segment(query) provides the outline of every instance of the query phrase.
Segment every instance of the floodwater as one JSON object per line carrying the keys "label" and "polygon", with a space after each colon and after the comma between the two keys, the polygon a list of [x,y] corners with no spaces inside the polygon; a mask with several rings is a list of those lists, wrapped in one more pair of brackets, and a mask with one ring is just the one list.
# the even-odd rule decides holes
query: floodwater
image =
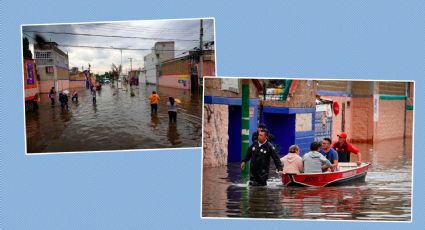
{"label": "floodwater", "polygon": [[[119,150],[140,149],[194,147],[201,147],[202,125],[202,101],[200,95],[186,90],[162,87],[141,85],[134,88],[135,96],[130,97],[130,90],[126,90],[106,84],[97,93],[97,101],[94,105],[89,89],[79,89],[79,102],[72,102],[69,97],[69,111],[63,110],[56,97],[55,107],[51,105],[46,93],[41,96],[41,103],[38,112],[26,112],[26,127],[27,153],[58,152],[83,151]],[[180,99],[181,103],[178,112],[176,124],[169,124],[166,102],[170,96]],[[157,115],[151,115],[149,96],[153,90],[157,90],[161,99],[158,106],[158,111]]]}
{"label": "floodwater", "polygon": [[[202,217],[255,218],[273,218],[306,220],[311,219],[334,220],[388,221],[411,221],[412,189],[412,142],[410,138],[406,140],[393,140],[372,144],[355,144],[361,149],[363,161],[371,163],[365,182],[358,182],[354,184],[339,186],[314,188],[308,187],[284,187],[275,171],[274,166],[270,166],[272,172],[266,187],[251,187],[240,181],[240,164],[231,164],[225,167],[209,168],[204,168],[203,173],[202,206]],[[356,156],[352,155],[352,161],[356,160]]]}

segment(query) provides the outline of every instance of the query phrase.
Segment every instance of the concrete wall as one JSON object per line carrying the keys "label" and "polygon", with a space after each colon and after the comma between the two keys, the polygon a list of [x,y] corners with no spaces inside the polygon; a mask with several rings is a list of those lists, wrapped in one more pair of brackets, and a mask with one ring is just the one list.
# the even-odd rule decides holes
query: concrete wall
{"label": "concrete wall", "polygon": [[228,151],[228,132],[227,128],[222,127],[228,127],[228,105],[206,104],[204,106],[204,120],[203,143],[203,167],[215,167],[220,166],[227,165]]}
{"label": "concrete wall", "polygon": [[86,86],[86,80],[70,80],[69,83],[69,87],[70,89],[85,88]]}
{"label": "concrete wall", "polygon": [[[215,66],[215,62],[213,61],[204,61],[203,64],[203,75],[201,76],[215,76],[216,74]],[[200,70],[199,63],[197,65],[198,75],[199,77]]]}
{"label": "concrete wall", "polygon": [[146,84],[147,80],[146,82],[146,73],[143,71],[142,70],[139,74],[139,83],[142,84]]}
{"label": "concrete wall", "polygon": [[413,112],[415,111],[411,110],[407,110],[406,113],[406,137],[410,137],[409,138],[413,137]]}
{"label": "concrete wall", "polygon": [[379,89],[379,94],[388,95],[401,95],[401,96],[405,95],[406,91],[406,86],[407,86],[405,82],[388,82],[380,81],[378,82],[377,82]]}
{"label": "concrete wall", "polygon": [[58,86],[56,90],[58,92],[65,90],[69,90],[69,80],[59,80],[57,81],[58,85]]}
{"label": "concrete wall", "polygon": [[373,97],[357,97],[352,99],[352,130],[351,134],[349,138],[350,138],[352,142],[372,142],[373,140],[374,131],[373,112]]}
{"label": "concrete wall", "polygon": [[174,58],[174,53],[175,53],[174,49],[175,45],[174,41],[169,41],[167,42],[159,42],[155,43],[154,49],[156,54],[158,55],[160,63],[161,62],[165,62],[163,61],[169,60]]}
{"label": "concrete wall", "polygon": [[185,75],[181,74],[183,75],[161,75],[159,79],[159,83],[158,83],[160,86],[164,86],[168,87],[184,89],[190,89],[190,75]]}
{"label": "concrete wall", "polygon": [[54,80],[41,80],[43,81],[39,81],[40,91],[42,93],[49,93],[50,89],[55,86],[54,84]]}
{"label": "concrete wall", "polygon": [[[221,90],[221,79],[219,78],[206,78],[205,80],[204,78],[205,95],[212,96],[232,97],[236,97],[241,98],[242,96],[242,81],[243,80],[239,79],[239,93],[237,93],[229,91]],[[251,80],[250,83],[250,98],[258,98],[258,94],[257,90],[253,84]]]}
{"label": "concrete wall", "polygon": [[317,83],[317,90],[328,91],[341,92],[345,93],[349,93],[350,92],[350,88],[348,84],[348,81],[330,80],[318,80]]}
{"label": "concrete wall", "polygon": [[150,53],[144,57],[144,62],[146,73],[146,83],[149,84],[157,84],[157,72],[156,65],[158,62],[155,53]]}
{"label": "concrete wall", "polygon": [[317,87],[316,81],[299,80],[297,86],[293,95],[288,96],[288,100],[284,102],[280,101],[264,101],[262,102],[264,106],[284,107],[295,108],[315,108],[316,91]]}
{"label": "concrete wall", "polygon": [[404,122],[405,104],[405,100],[379,100],[379,119],[377,123],[375,123],[375,136],[374,141],[390,139],[399,138],[403,138],[404,130]]}

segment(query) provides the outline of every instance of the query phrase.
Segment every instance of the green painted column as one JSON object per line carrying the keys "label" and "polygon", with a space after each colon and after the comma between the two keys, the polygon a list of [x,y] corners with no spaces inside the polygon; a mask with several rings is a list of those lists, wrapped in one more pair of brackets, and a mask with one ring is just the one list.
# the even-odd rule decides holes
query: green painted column
{"label": "green painted column", "polygon": [[285,87],[282,92],[281,99],[282,101],[286,101],[286,100],[288,96],[292,81],[293,80],[285,80]]}
{"label": "green painted column", "polygon": [[[249,147],[249,125],[250,117],[249,119],[250,98],[250,94],[249,81],[251,80],[246,79],[242,79],[242,128],[241,132],[242,136],[242,146],[241,159],[244,159],[247,153],[247,151]],[[241,173],[242,177],[242,180],[245,181],[248,179],[249,169],[249,162],[247,162],[246,165],[245,169],[243,169]]]}

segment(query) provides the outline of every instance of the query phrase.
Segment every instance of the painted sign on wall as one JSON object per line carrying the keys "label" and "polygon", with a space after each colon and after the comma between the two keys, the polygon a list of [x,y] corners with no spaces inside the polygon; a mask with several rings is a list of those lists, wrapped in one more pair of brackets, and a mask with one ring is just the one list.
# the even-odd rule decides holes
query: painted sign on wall
{"label": "painted sign on wall", "polygon": [[34,70],[33,65],[32,63],[28,63],[26,64],[27,68],[27,84],[29,85],[33,85],[35,83],[34,74]]}

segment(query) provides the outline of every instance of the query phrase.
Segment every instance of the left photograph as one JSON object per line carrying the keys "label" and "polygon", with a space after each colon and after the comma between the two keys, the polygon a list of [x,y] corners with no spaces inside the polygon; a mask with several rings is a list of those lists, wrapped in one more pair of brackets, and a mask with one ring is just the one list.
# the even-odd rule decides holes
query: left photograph
{"label": "left photograph", "polygon": [[57,24],[21,25],[23,80],[23,103],[25,114],[26,154],[98,151],[133,150],[202,147],[202,94],[203,76],[216,76],[215,45],[215,23],[213,17],[192,19],[154,20]]}

